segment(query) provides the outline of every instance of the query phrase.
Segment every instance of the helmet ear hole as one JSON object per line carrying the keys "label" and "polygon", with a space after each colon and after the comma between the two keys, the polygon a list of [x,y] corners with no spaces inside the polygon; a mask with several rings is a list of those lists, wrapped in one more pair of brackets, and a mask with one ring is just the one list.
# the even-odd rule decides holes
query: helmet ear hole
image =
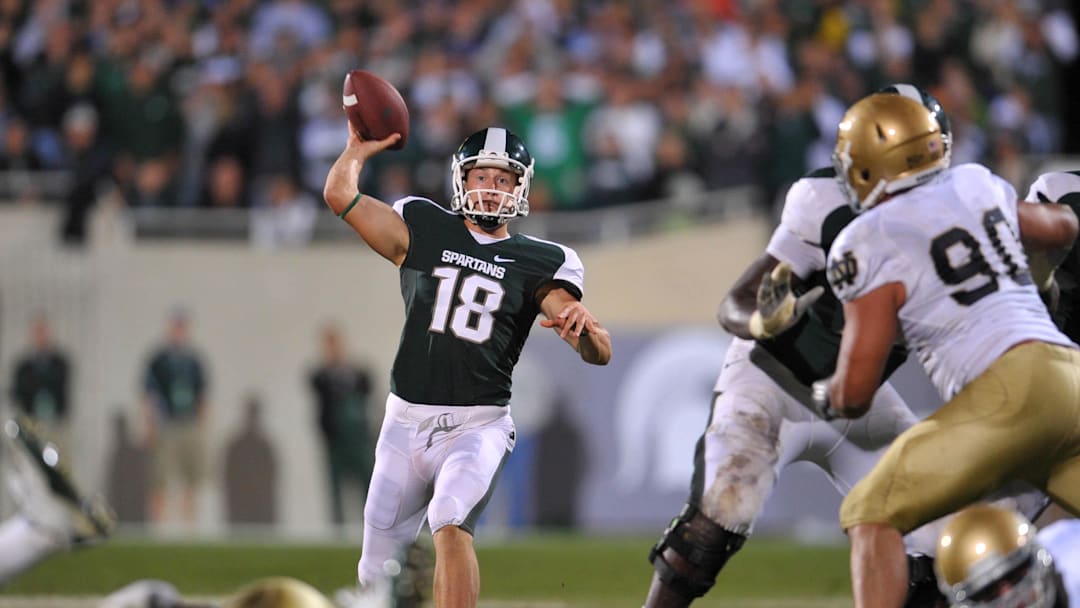
{"label": "helmet ear hole", "polygon": [[862,169],[860,172],[860,176],[861,178],[864,182],[869,181],[870,177],[870,171],[867,169]]}

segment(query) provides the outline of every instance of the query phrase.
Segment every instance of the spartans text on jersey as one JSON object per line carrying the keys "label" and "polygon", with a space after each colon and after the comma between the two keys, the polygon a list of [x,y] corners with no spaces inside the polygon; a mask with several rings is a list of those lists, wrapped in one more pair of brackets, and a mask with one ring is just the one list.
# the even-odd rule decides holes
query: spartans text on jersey
{"label": "spartans text on jersey", "polygon": [[505,274],[505,268],[490,262],[457,252],[443,249],[441,257],[443,263],[453,264],[486,274],[496,279],[502,279]]}

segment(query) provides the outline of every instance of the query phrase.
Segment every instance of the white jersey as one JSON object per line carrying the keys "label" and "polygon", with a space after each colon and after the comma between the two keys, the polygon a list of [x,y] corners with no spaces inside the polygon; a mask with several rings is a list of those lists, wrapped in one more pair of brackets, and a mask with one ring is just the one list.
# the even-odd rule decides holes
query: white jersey
{"label": "white jersey", "polygon": [[830,249],[828,276],[834,291],[843,302],[852,301],[888,283],[903,283],[907,299],[898,312],[903,334],[943,398],[951,398],[1014,344],[1031,339],[1071,346],[1072,342],[1054,326],[1033,284],[1018,235],[1017,196],[1013,187],[981,165],[967,164],[947,170],[927,184],[909,190],[859,216],[844,229]]}
{"label": "white jersey", "polygon": [[1073,608],[1080,608],[1080,520],[1072,519],[1058,521],[1040,530],[1037,536],[1038,540],[1050,553],[1054,559],[1055,567],[1062,577],[1065,589],[1069,597],[1068,607]]}
{"label": "white jersey", "polygon": [[787,193],[779,226],[774,231],[766,249],[767,253],[780,261],[789,263],[796,276],[805,279],[826,268],[826,253],[832,240],[854,215],[836,178],[834,171],[824,169],[816,171],[794,183]]}

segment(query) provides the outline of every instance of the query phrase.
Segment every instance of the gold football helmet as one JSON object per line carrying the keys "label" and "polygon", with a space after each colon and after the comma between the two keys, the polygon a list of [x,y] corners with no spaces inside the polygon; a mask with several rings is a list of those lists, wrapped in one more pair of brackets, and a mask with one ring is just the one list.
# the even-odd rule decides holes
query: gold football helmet
{"label": "gold football helmet", "polygon": [[837,142],[833,157],[837,177],[856,211],[861,212],[876,205],[885,194],[891,194],[920,185],[947,168],[949,163],[941,127],[934,115],[919,102],[901,95],[877,93],[866,97],[851,106],[839,124]]}
{"label": "gold football helmet", "polygon": [[986,504],[980,504],[963,509],[951,519],[939,537],[935,565],[940,589],[954,608],[969,608],[980,607],[1005,608],[1022,606],[1028,608],[1049,608],[1054,605],[1057,590],[1052,556],[1036,540],[1034,526],[1023,516],[1012,510]]}
{"label": "gold football helmet", "polygon": [[336,608],[329,600],[313,587],[299,580],[288,577],[271,577],[257,581],[242,589],[233,597],[226,602],[224,608]]}

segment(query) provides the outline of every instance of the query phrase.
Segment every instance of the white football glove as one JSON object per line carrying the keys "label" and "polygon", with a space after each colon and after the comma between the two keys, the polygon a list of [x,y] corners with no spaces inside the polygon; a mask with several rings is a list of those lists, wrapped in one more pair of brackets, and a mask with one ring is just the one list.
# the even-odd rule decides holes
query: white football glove
{"label": "white football glove", "polygon": [[754,339],[764,339],[776,336],[790,328],[801,318],[805,311],[824,294],[824,287],[817,286],[796,298],[791,289],[791,265],[781,261],[770,273],[763,276],[757,294],[757,308],[752,315],[749,322],[749,330]]}

